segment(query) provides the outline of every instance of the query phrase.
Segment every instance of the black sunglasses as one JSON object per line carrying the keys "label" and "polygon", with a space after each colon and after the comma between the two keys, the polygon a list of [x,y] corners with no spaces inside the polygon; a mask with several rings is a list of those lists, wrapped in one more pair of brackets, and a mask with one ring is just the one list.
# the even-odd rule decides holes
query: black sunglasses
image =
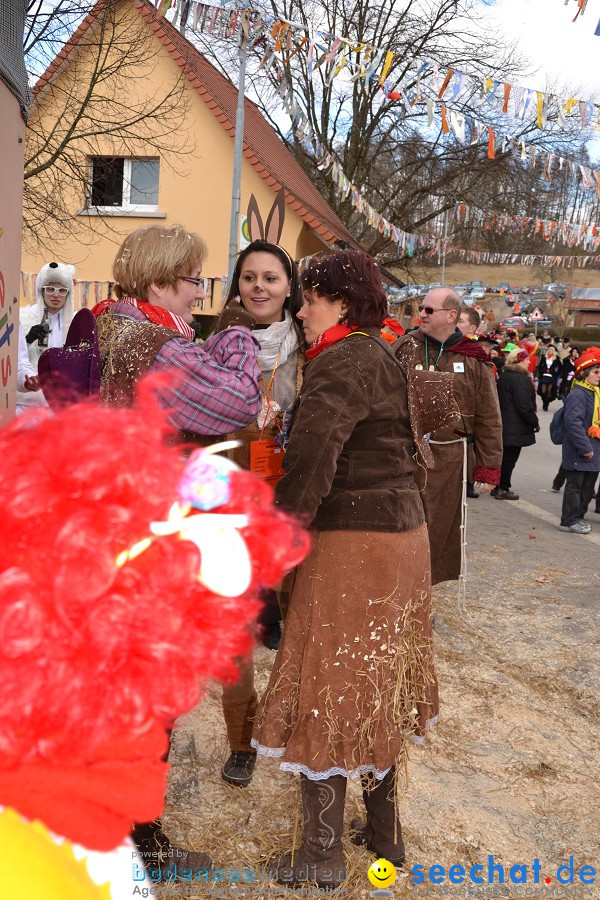
{"label": "black sunglasses", "polygon": [[427,315],[431,315],[435,312],[442,311],[449,311],[444,308],[440,308],[436,309],[428,306],[419,306],[418,310],[420,313],[425,312]]}

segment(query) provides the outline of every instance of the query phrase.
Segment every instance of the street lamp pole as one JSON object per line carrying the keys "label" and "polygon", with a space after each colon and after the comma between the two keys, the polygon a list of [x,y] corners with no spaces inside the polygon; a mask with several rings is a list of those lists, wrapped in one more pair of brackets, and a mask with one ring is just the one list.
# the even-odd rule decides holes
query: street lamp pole
{"label": "street lamp pole", "polygon": [[239,228],[241,197],[241,176],[244,128],[244,117],[245,83],[247,56],[248,16],[248,4],[244,4],[241,15],[245,18],[240,33],[239,62],[238,97],[235,126],[232,190],[229,242],[227,286],[228,290],[232,280],[238,252],[239,240]]}
{"label": "street lamp pole", "polygon": [[[235,125],[232,188],[232,196],[230,221],[227,286],[227,291],[231,283],[238,253],[239,239],[239,228],[241,197],[241,181],[242,159],[243,152],[245,84],[247,57],[247,47],[249,28],[250,4],[248,0],[241,4],[241,26],[240,31],[238,91]],[[191,0],[181,0],[180,13],[180,32],[184,35],[191,4]]]}

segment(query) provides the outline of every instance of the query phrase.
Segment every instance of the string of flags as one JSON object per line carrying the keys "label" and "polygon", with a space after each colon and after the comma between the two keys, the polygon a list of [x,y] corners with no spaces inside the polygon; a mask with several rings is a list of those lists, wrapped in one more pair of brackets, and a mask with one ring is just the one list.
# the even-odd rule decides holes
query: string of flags
{"label": "string of flags", "polygon": [[[600,198],[600,173],[585,165],[508,133],[503,134],[479,119],[459,111],[452,106],[466,92],[472,97],[473,79],[458,71],[448,69],[444,77],[435,63],[425,62],[413,66],[414,70],[391,89],[386,77],[394,55],[388,52],[378,79],[382,91],[388,100],[398,103],[398,116],[421,111],[427,114],[428,127],[434,125],[436,108],[441,105],[440,116],[442,133],[453,136],[463,145],[475,145],[483,139],[486,143],[488,158],[496,159],[498,154],[508,153],[533,169],[537,168],[550,183],[555,174],[565,172],[574,178],[579,176],[585,190],[595,189]],[[368,66],[352,62],[348,55],[368,46],[353,44],[349,51],[342,49],[350,44],[349,40],[319,33],[311,40],[305,27],[274,17],[260,18],[257,14],[230,8],[226,9],[195,1],[190,23],[192,30],[231,39],[243,27],[248,33],[249,48],[265,45],[259,68],[268,73],[272,67],[280,84],[279,94],[284,100],[284,92],[291,96],[290,105],[294,103],[292,90],[283,73],[283,66],[306,45],[308,71],[311,76],[324,64],[331,63],[330,81],[344,69],[354,72],[352,78],[373,76],[378,69],[374,58]],[[539,92],[486,78],[481,83],[478,100],[488,105],[502,96],[502,111],[507,112],[511,103],[516,119],[523,123],[531,112],[536,111],[538,127],[544,127],[548,118],[548,103]],[[600,107],[590,102],[570,98],[557,106],[557,115],[564,124],[577,112],[584,127],[597,120],[600,129]],[[303,37],[297,41],[294,30],[300,29]]]}
{"label": "string of flags", "polygon": [[[429,125],[433,123],[435,106],[450,90],[450,98],[441,107],[442,132],[453,133],[461,143],[478,143],[482,134],[487,140],[488,157],[494,159],[497,152],[511,153],[534,168],[539,163],[549,181],[554,171],[569,170],[573,176],[579,173],[585,189],[595,188],[600,197],[600,172],[509,135],[498,138],[493,128],[451,108],[448,104],[459,98],[470,76],[449,69],[442,80],[436,63],[421,63],[412,77],[416,87],[409,91],[402,82],[392,91],[386,79],[394,57],[393,52],[377,53],[370,45],[353,42],[346,38],[319,32],[312,34],[306,27],[275,16],[262,16],[247,9],[225,8],[202,2],[194,2],[188,23],[193,31],[229,39],[236,38],[242,28],[249,49],[265,45],[259,68],[266,74],[272,69],[279,84],[278,96],[292,122],[296,137],[311,148],[319,169],[330,174],[339,197],[349,198],[356,212],[363,216],[369,226],[399,246],[409,259],[419,252],[431,256],[449,252],[451,239],[428,233],[415,235],[392,223],[369,203],[362,189],[351,181],[335,158],[317,137],[307,117],[295,99],[293,91],[282,66],[306,46],[308,72],[311,77],[324,63],[330,63],[330,81],[346,67],[354,80],[360,77],[374,78],[382,65],[377,79],[388,100],[402,101],[404,111],[412,111],[417,104],[426,105]],[[508,111],[511,97],[516,116],[524,120],[532,101],[532,91],[503,84],[503,113]],[[590,124],[592,115],[600,122],[600,107],[570,98],[560,110],[561,121],[572,114],[577,104],[582,123]],[[488,102],[497,96],[500,82],[483,79],[482,95]],[[560,257],[567,266],[582,257]],[[358,62],[349,58],[350,54],[359,54]],[[426,75],[431,75],[430,84],[423,81]],[[429,97],[431,84],[437,93]]]}
{"label": "string of flags", "polygon": [[[570,97],[561,97],[548,91],[542,91],[495,78],[491,75],[474,75],[452,67],[440,66],[437,62],[414,57],[404,81],[417,82],[416,97],[428,86],[439,100],[449,100],[451,105],[461,98],[478,103],[522,122],[530,115],[534,116],[537,126],[543,130],[556,121],[562,128],[571,125],[575,117],[579,118],[582,128],[593,126],[600,129],[600,105],[591,101]],[[325,63],[331,64],[331,80],[343,72],[353,79],[377,80],[388,100],[400,100],[405,93],[402,85],[393,85],[391,79],[394,63],[400,56],[393,51],[322,30],[316,30],[278,15],[264,15],[246,9],[249,46],[255,46],[269,37],[273,40],[275,53],[281,53],[286,64],[305,46],[309,78]],[[233,37],[244,24],[240,7],[222,7],[194,0],[189,24],[193,30]],[[161,0],[168,10],[171,4],[168,0]]]}
{"label": "string of flags", "polygon": [[517,215],[496,211],[487,212],[462,202],[456,202],[452,220],[458,228],[473,222],[484,231],[494,230],[499,233],[509,232],[524,237],[538,237],[546,241],[559,242],[571,247],[580,247],[588,252],[596,252],[600,247],[600,228],[595,224],[590,223],[586,224],[571,223],[559,220]]}
{"label": "string of flags", "polygon": [[[338,162],[317,137],[307,117],[295,99],[293,89],[284,72],[282,62],[287,62],[307,41],[306,37],[299,45],[293,46],[292,33],[282,22],[276,22],[267,34],[264,29],[253,30],[253,21],[249,20],[249,46],[254,47],[260,42],[267,44],[258,68],[266,74],[272,69],[279,84],[278,96],[292,122],[296,138],[309,146],[320,169],[330,173],[339,197],[350,199],[355,211],[365,219],[368,225],[399,246],[409,258],[418,251],[434,255],[443,252],[445,240],[434,234],[413,234],[392,223],[369,203],[363,190],[350,180]],[[462,143],[479,141],[481,133],[487,135],[488,157],[495,158],[497,152],[510,152],[533,167],[542,166],[549,181],[554,171],[562,171],[566,165],[574,176],[579,171],[585,188],[596,188],[600,197],[600,174],[587,167],[545,151],[538,147],[505,135],[499,144],[493,129],[442,105],[441,115],[443,132],[447,134],[451,130]],[[198,2],[194,6],[190,23],[193,30],[223,37],[234,37],[241,22],[240,10],[233,10]],[[402,93],[405,106],[410,109],[418,102],[426,102],[429,122],[433,121],[433,99],[423,96],[418,77],[413,98],[405,88]],[[311,58],[309,46],[308,69],[321,65],[333,56],[338,48],[334,46],[327,54]],[[285,52],[288,56],[280,61],[277,54]],[[447,85],[442,85],[438,94],[443,95]]]}
{"label": "string of flags", "polygon": [[546,267],[583,268],[589,268],[600,263],[600,256],[558,256],[550,255],[502,253],[487,251],[468,250],[450,247],[446,256],[457,255],[460,259],[472,264],[504,264],[537,265]]}
{"label": "string of flags", "polygon": [[[588,0],[574,0],[577,4],[578,8],[576,15],[572,21],[576,22],[579,16],[584,14],[587,6]],[[596,36],[600,36],[600,19],[594,33]],[[569,0],[565,0],[564,6],[567,6],[569,4]]]}
{"label": "string of flags", "polygon": [[[573,21],[574,23],[580,15],[584,13],[587,5],[588,0],[575,0],[578,6],[578,10]],[[565,0],[564,6],[566,6],[569,4],[569,0]]]}

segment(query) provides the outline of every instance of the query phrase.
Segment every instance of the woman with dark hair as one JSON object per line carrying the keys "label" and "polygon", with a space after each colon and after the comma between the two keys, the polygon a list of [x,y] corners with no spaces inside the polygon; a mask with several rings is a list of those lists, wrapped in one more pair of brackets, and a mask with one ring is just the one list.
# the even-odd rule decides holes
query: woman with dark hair
{"label": "woman with dark hair", "polygon": [[535,435],[540,429],[536,408],[535,389],[529,372],[530,358],[527,350],[517,348],[509,353],[497,386],[502,420],[503,457],[501,466],[500,483],[491,492],[491,496],[503,500],[518,500],[520,496],[511,490],[511,477],[523,447],[532,445],[536,442]]}
{"label": "woman with dark hair", "polygon": [[557,356],[555,346],[549,346],[544,356],[540,358],[537,371],[538,383],[537,392],[541,399],[544,411],[548,411],[549,404],[556,399],[558,381],[561,375],[562,369],[561,363]]}
{"label": "woman with dark hair", "polygon": [[578,348],[572,347],[569,351],[568,355],[562,360],[562,376],[560,388],[558,395],[560,399],[564,399],[569,392],[572,386],[575,373],[575,368],[576,362],[580,355]]}
{"label": "woman with dark hair", "polygon": [[[257,239],[241,252],[237,260],[226,305],[231,307],[238,303],[256,319],[252,332],[259,345],[257,360],[262,376],[263,406],[257,421],[231,436],[243,442],[231,455],[236,463],[246,469],[253,468],[252,448],[259,440],[272,441],[280,431],[284,412],[293,403],[299,388],[302,367],[305,362],[302,329],[296,316],[302,304],[303,295],[297,265],[280,245]],[[222,776],[225,781],[244,788],[251,782],[257,754],[250,744],[257,699],[254,683],[253,662],[251,658],[240,667],[240,679],[236,685],[223,689],[222,702],[230,750],[230,754],[223,767]],[[264,645],[277,650],[280,637],[280,613],[276,593],[270,590],[263,593],[264,607],[258,619]],[[281,449],[270,448],[277,453],[273,460],[281,460]]]}
{"label": "woman with dark hair", "polygon": [[305,825],[303,846],[269,864],[277,879],[285,883],[315,882],[333,888],[347,877],[341,844],[346,780],[361,777],[368,821],[357,829],[356,840],[399,866],[405,857],[396,803],[396,760],[402,756],[408,736],[422,735],[425,724],[437,715],[437,691],[432,657],[429,547],[421,500],[415,480],[415,446],[409,413],[409,383],[404,369],[379,333],[388,308],[375,261],[360,251],[342,250],[312,262],[302,275],[305,302],[298,314],[309,346],[302,389],[295,408],[283,466],[285,474],[276,487],[276,502],[314,527],[312,555],[296,572],[283,635],[267,690],[258,708],[253,743],[260,754],[280,758],[282,770],[300,773]]}

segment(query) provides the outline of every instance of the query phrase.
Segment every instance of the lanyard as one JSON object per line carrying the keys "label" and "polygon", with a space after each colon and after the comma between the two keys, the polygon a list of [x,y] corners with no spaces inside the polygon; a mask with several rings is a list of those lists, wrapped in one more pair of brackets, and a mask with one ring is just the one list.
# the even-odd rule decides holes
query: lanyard
{"label": "lanyard", "polygon": [[438,367],[438,363],[444,349],[444,342],[441,343],[440,349],[438,354],[434,365],[430,367],[429,364],[429,359],[428,340],[425,336],[425,348],[426,366],[426,370],[435,371]]}
{"label": "lanyard", "polygon": [[[279,352],[268,384],[263,392],[264,398],[266,402],[267,406],[262,428],[258,439],[262,441],[264,432],[267,422],[271,406],[273,401],[271,396],[271,392],[273,385],[276,373],[280,360],[281,352]],[[261,379],[261,388],[264,384],[264,379]],[[279,423],[275,420],[278,428],[280,428]]]}

